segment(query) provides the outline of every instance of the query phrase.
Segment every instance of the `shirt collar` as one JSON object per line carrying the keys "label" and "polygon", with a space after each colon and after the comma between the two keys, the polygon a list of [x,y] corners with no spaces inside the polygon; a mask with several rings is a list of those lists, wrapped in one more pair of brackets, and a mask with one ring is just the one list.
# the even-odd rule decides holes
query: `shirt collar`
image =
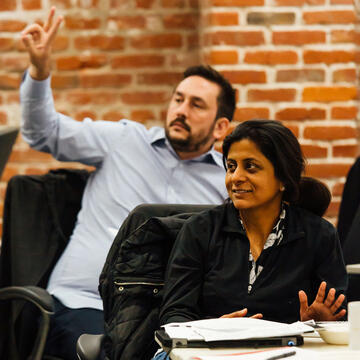
{"label": "shirt collar", "polygon": [[[154,146],[166,146],[173,153],[177,155],[175,151],[166,137],[165,133],[165,129],[160,127],[156,127],[151,129],[150,136],[150,144]],[[223,168],[222,158],[222,154],[215,150],[214,146],[207,152],[195,158],[186,161],[195,161],[207,163],[213,163],[219,167]]]}

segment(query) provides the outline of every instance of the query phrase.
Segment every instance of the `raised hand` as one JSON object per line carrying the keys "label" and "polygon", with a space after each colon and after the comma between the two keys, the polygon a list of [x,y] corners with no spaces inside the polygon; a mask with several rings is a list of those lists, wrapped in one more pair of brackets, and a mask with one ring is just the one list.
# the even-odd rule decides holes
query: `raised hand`
{"label": "raised hand", "polygon": [[21,34],[22,41],[29,54],[31,64],[29,68],[29,73],[31,77],[37,80],[42,80],[47,78],[50,73],[50,64],[51,46],[55,38],[60,25],[63,20],[63,16],[58,16],[54,22],[54,17],[56,8],[52,6],[46,23],[42,26],[36,23],[28,26]]}
{"label": "raised hand", "polygon": [[330,289],[326,298],[325,299],[326,282],[324,281],[320,284],[317,295],[313,303],[309,307],[306,293],[302,290],[299,291],[300,311],[300,317],[301,321],[306,321],[312,319],[316,321],[335,321],[341,319],[346,314],[346,310],[343,309],[336,313],[345,299],[345,295],[341,294],[335,300],[335,294],[336,292],[334,288]]}
{"label": "raised hand", "polygon": [[[244,309],[227,314],[221,316],[221,318],[230,318],[245,317],[247,313],[247,308],[244,308]],[[264,316],[260,313],[254,314],[256,315],[251,316],[251,318],[261,319]]]}

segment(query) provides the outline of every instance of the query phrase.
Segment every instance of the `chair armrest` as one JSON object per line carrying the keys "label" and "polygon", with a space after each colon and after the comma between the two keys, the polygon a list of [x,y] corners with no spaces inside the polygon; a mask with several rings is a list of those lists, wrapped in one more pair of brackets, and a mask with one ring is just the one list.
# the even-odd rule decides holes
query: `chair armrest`
{"label": "chair armrest", "polygon": [[19,299],[26,300],[31,302],[39,308],[42,312],[46,312],[52,314],[54,310],[54,305],[53,300],[50,294],[44,289],[39,287],[33,286],[10,286],[12,287],[7,287],[0,289],[0,300],[10,300]]}
{"label": "chair armrest", "polygon": [[29,358],[35,360],[41,360],[50,324],[50,317],[54,312],[54,305],[52,297],[45,289],[34,286],[13,286],[0,289],[0,300],[24,300],[32,303],[41,311],[41,319],[34,346],[31,354]]}
{"label": "chair armrest", "polygon": [[82,334],[79,338],[76,345],[77,354],[80,360],[97,360],[101,352],[101,344],[103,339],[105,335],[103,334]]}

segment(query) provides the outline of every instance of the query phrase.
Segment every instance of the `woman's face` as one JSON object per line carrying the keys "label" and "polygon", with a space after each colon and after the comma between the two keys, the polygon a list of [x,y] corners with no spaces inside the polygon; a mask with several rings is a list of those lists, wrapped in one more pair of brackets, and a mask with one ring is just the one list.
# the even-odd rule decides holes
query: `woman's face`
{"label": "woman's face", "polygon": [[271,162],[264,156],[255,143],[248,139],[244,139],[233,143],[230,148],[227,159],[227,170],[225,182],[229,196],[236,208],[240,210],[255,209],[255,208],[280,206],[282,195],[281,189],[283,184],[275,177],[274,168]]}

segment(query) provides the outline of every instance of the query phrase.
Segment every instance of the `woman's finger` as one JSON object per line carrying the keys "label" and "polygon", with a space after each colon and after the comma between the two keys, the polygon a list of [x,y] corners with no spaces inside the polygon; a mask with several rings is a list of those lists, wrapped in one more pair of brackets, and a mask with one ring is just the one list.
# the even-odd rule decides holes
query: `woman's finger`
{"label": "woman's finger", "polygon": [[343,308],[340,312],[335,315],[334,316],[335,320],[334,318],[335,322],[337,320],[339,320],[345,316],[346,312],[345,308],[344,310]]}
{"label": "woman's finger", "polygon": [[220,317],[223,318],[231,318],[242,317],[246,316],[247,312],[247,308],[244,308],[244,309],[227,314],[226,314]]}
{"label": "woman's finger", "polygon": [[344,294],[340,294],[336,300],[331,307],[331,310],[333,314],[337,311],[342,304],[345,299],[345,295]]}
{"label": "woman's finger", "polygon": [[326,286],[326,282],[324,280],[320,285],[315,300],[317,302],[323,303],[324,302]]}
{"label": "woman's finger", "polygon": [[257,313],[257,314],[251,316],[250,318],[261,319],[263,318],[263,315],[261,313]]}
{"label": "woman's finger", "polygon": [[335,299],[335,295],[336,291],[334,288],[330,288],[330,290],[329,290],[325,300],[324,303],[324,305],[330,308],[334,303]]}

